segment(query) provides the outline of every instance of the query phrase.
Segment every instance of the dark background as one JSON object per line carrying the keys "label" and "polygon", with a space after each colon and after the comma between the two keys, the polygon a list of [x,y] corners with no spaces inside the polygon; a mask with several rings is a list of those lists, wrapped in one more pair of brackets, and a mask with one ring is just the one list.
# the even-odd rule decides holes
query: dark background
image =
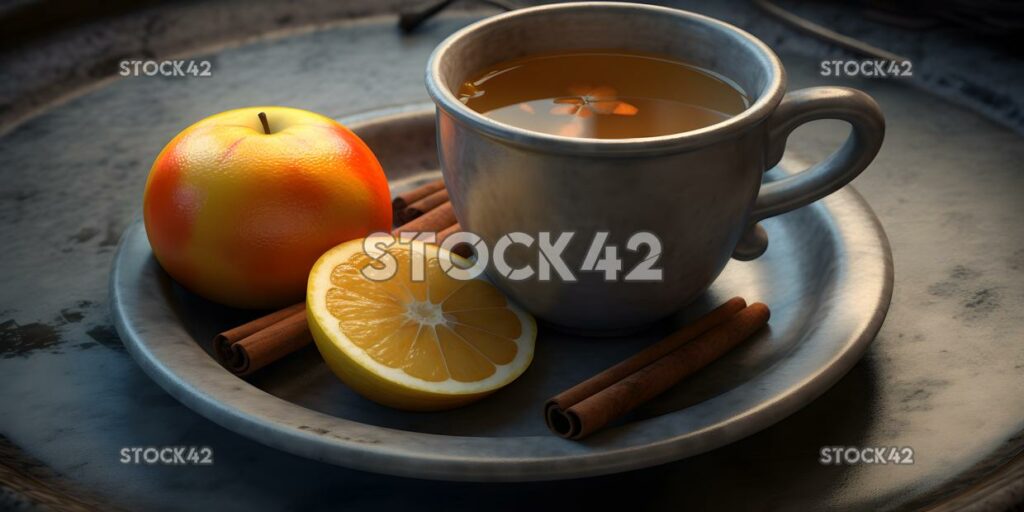
{"label": "dark background", "polygon": [[[866,89],[883,104],[890,126],[879,160],[854,184],[875,208],[892,240],[897,276],[892,311],[868,355],[839,384],[807,408],[760,434],[711,453],[664,467],[572,482],[513,485],[453,484],[393,478],[330,467],[271,450],[218,427],[175,402],[144,375],[122,349],[106,310],[106,275],[120,234],[138,207],[149,161],[171,135],[199,117],[243,103],[290,103],[336,116],[398,103],[425,101],[421,81],[425,51],[471,17],[499,12],[491,6],[462,0],[446,18],[429,21],[406,37],[394,27],[399,10],[415,10],[420,3],[389,1],[53,2],[7,1],[0,11],[0,261],[0,509],[49,502],[53,508],[394,509],[415,506],[428,510],[592,507],[765,509],[1020,508],[1024,487],[1021,349],[1024,249],[1020,234],[1024,67],[1021,63],[1019,9],[1010,3],[948,3],[778,2],[790,12],[913,61],[915,76],[910,80],[824,79],[816,75],[818,61],[862,56],[803,32],[748,1],[666,3],[724,19],[753,32],[783,56],[794,88],[828,82]],[[822,468],[815,463],[818,446],[881,443],[914,432],[922,464],[899,485],[872,484],[872,473],[855,468]],[[122,58],[210,58],[221,75],[211,82],[126,82],[114,76]],[[115,445],[210,444],[218,457],[216,468],[127,468],[117,465]],[[826,153],[845,132],[828,124],[798,131],[789,148],[816,159]],[[309,67],[294,78],[256,69],[257,57],[309,55]],[[377,79],[352,71],[382,55]]]}

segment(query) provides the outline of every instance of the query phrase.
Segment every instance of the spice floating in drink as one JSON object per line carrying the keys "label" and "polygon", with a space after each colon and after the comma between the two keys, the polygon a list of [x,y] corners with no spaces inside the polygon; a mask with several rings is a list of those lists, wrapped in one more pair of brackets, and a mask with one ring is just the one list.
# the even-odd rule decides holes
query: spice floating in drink
{"label": "spice floating in drink", "polygon": [[504,62],[480,71],[467,79],[460,88],[459,97],[467,106],[497,121],[535,131],[562,136],[612,139],[657,136],[694,130],[715,124],[741,112],[748,106],[748,100],[742,91],[725,79],[705,70],[660,56],[616,51],[584,51],[580,52],[537,55]]}

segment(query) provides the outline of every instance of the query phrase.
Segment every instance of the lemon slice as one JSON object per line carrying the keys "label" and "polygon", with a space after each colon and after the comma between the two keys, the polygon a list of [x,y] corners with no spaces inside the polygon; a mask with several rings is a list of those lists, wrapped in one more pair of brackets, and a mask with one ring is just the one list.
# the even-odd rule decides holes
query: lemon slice
{"label": "lemon slice", "polygon": [[[384,405],[407,410],[442,410],[470,403],[510,383],[525,371],[532,359],[537,326],[532,316],[511,302],[490,283],[481,278],[466,281],[453,278],[443,271],[439,257],[446,253],[456,265],[466,269],[471,263],[434,245],[393,244],[385,250],[397,261],[397,271],[387,280],[371,280],[363,272],[379,279],[370,269],[383,269],[382,260],[373,260],[363,251],[363,238],[341,244],[325,253],[314,265],[309,276],[307,295],[307,319],[317,347],[330,368],[341,380],[363,396]],[[413,257],[425,262],[418,280],[413,277]]]}

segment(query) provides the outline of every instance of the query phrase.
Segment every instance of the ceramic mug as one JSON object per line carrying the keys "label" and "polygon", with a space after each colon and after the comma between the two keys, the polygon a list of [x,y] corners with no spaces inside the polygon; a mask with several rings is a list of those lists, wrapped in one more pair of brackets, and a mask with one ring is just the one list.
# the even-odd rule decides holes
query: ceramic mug
{"label": "ceramic mug", "polygon": [[[479,21],[451,35],[434,50],[427,67],[426,86],[436,106],[439,160],[461,228],[476,234],[492,249],[506,233],[523,232],[535,240],[528,248],[522,238],[506,254],[504,268],[534,268],[511,277],[490,265],[487,272],[492,281],[540,319],[571,330],[595,333],[619,332],[646,324],[679,310],[705,291],[731,259],[754,259],[766,250],[767,235],[756,222],[809,204],[844,186],[866,168],[878,152],[884,136],[884,117],[877,103],[863,92],[843,87],[815,87],[787,93],[785,72],[779,59],[762,41],[729,24],[693,13],[655,6],[605,2],[584,2],[521,9]],[[750,107],[731,118],[702,129],[654,137],[626,139],[573,138],[540,133],[494,121],[462,104],[456,94],[462,82],[480,69],[515,57],[577,49],[618,49],[659,54],[715,72],[739,85],[751,101]],[[853,127],[845,143],[828,158],[804,171],[771,183],[762,183],[762,175],[781,160],[788,135],[799,125],[818,119],[840,119]],[[541,233],[575,233],[561,255],[574,280],[540,276],[539,237]],[[607,233],[606,245],[616,245],[623,269],[618,279],[607,280],[605,273],[580,270],[597,233]],[[626,280],[629,270],[653,260],[661,271],[658,280]],[[657,244],[629,243],[640,232],[653,234]]]}

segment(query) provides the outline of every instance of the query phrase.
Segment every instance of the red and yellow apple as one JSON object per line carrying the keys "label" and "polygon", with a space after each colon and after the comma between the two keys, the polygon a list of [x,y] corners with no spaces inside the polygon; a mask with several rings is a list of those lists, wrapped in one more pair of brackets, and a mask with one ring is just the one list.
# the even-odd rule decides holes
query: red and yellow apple
{"label": "red and yellow apple", "polygon": [[151,168],[144,195],[144,220],[151,247],[161,266],[184,287],[212,301],[241,308],[272,308],[302,301],[309,271],[320,255],[335,245],[378,231],[389,231],[392,223],[388,183],[379,162],[363,141],[345,127],[327,117],[299,109],[269,106],[237,109],[213,115],[185,129],[165,146]]}

